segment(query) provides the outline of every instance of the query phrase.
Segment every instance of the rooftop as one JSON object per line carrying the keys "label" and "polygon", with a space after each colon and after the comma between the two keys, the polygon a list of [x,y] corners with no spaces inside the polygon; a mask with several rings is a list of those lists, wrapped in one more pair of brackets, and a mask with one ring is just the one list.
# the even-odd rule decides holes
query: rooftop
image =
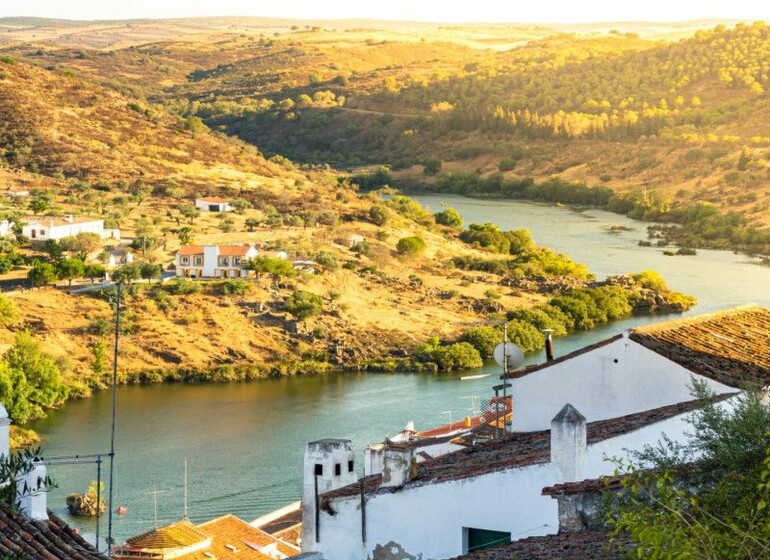
{"label": "rooftop", "polygon": [[519,540],[499,546],[478,551],[457,557],[451,560],[580,560],[618,560],[628,557],[627,549],[630,545],[630,541],[616,541],[610,544],[610,534],[602,531],[586,531],[575,533],[568,533],[528,538]]}
{"label": "rooftop", "polygon": [[[518,432],[510,433],[499,439],[478,442],[472,446],[417,464],[417,475],[406,485],[431,484],[464,479],[504,470],[548,462],[550,458],[550,429],[536,432]],[[705,400],[692,400],[620,417],[587,423],[587,443],[591,445],[694,410],[704,405]],[[363,483],[365,493],[378,491],[381,483],[381,474],[364,478],[358,482],[324,494],[324,501],[344,496],[357,495],[360,491],[360,484]],[[716,400],[724,400],[735,393],[720,395]],[[387,491],[397,492],[404,487],[387,488]]]}
{"label": "rooftop", "polygon": [[[245,256],[252,247],[251,245],[245,244],[241,245],[235,244],[229,245],[217,245],[218,252],[218,256]],[[182,245],[178,251],[178,255],[183,256],[203,255],[205,246],[201,245]]]}
{"label": "rooftop", "polygon": [[229,202],[228,199],[223,198],[219,197],[203,197],[205,198],[200,198],[196,199],[196,202],[210,203],[215,204],[223,204]]}
{"label": "rooftop", "polygon": [[67,217],[63,216],[26,216],[21,219],[27,225],[41,224],[49,227],[98,222],[103,222],[103,220],[98,218],[91,218],[76,216],[71,216]]}
{"label": "rooftop", "polygon": [[629,335],[630,339],[692,371],[733,387],[739,387],[751,382],[765,386],[770,382],[770,310],[754,305],[750,305],[704,315],[667,322],[635,329]]}
{"label": "rooftop", "polygon": [[28,560],[106,560],[106,557],[100,554],[69,526],[49,510],[49,521],[41,521],[33,522],[3,504],[0,508],[0,557],[21,558]]}
{"label": "rooftop", "polygon": [[142,534],[130,538],[126,540],[126,544],[133,548],[149,549],[156,550],[191,546],[206,540],[208,536],[194,527],[190,521],[180,521],[166,526],[151,530]]}

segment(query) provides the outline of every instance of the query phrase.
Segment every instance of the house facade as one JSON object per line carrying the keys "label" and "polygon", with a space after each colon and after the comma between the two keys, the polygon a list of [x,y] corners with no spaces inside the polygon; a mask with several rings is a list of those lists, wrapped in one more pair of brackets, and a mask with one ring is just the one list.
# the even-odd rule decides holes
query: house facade
{"label": "house facade", "polygon": [[72,237],[82,233],[94,233],[105,239],[120,239],[120,230],[114,229],[105,229],[104,220],[80,218],[70,215],[64,217],[42,216],[31,216],[23,219],[22,235],[34,241],[58,240],[67,237]]}
{"label": "house facade", "polygon": [[[699,380],[718,396],[719,406],[729,407],[745,382],[770,384],[770,311],[754,306],[747,307],[640,328],[539,366],[510,375],[513,416],[510,433],[490,440],[480,430],[450,443],[465,447],[458,451],[432,449],[433,457],[418,463],[415,446],[389,441],[378,453],[378,461],[366,465],[370,475],[353,482],[337,468],[346,447],[344,440],[319,459],[319,446],[311,443],[305,457],[302,515],[302,550],[328,560],[396,560],[452,558],[483,544],[556,534],[559,526],[558,504],[540,492],[544,487],[612,474],[616,465],[607,457],[624,457],[632,450],[657,443],[663,434],[675,441],[683,441],[692,427],[686,420],[705,402],[692,399],[693,380]],[[323,466],[331,461],[333,470]]]}
{"label": "house facade", "polygon": [[188,278],[239,278],[248,276],[248,271],[243,269],[243,264],[249,259],[258,255],[258,250],[250,245],[183,245],[177,253],[175,261],[176,276]]}
{"label": "house facade", "polygon": [[209,212],[231,212],[233,209],[228,200],[220,197],[209,197],[205,198],[200,198],[195,200],[195,205],[199,210]]}

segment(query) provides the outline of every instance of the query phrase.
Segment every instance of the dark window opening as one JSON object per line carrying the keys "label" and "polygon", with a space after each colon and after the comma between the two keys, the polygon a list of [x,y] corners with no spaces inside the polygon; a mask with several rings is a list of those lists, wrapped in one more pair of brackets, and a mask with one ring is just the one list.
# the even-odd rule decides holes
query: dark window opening
{"label": "dark window opening", "polygon": [[511,541],[511,532],[496,531],[484,529],[472,528],[466,528],[467,533],[466,538],[466,542],[467,546],[465,552],[470,553],[479,550],[494,547]]}
{"label": "dark window opening", "polygon": [[354,462],[353,460],[349,460],[348,463],[348,472],[353,472],[354,468]]}
{"label": "dark window opening", "polygon": [[334,467],[334,472],[335,476],[340,476],[341,474],[341,464],[337,463],[336,463]]}
{"label": "dark window opening", "polygon": [[321,464],[315,464],[314,474],[317,476],[322,476],[323,474],[323,465]]}

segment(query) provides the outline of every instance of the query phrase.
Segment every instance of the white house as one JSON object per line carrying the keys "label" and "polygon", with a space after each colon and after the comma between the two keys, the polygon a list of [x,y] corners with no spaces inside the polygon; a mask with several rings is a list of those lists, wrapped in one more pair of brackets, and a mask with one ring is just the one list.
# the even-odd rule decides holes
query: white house
{"label": "white house", "polygon": [[195,200],[195,206],[202,211],[213,212],[231,212],[233,209],[228,200],[220,197],[208,197],[204,198],[200,198]]}
{"label": "white house", "polygon": [[183,245],[177,253],[175,264],[177,277],[201,278],[236,278],[248,276],[248,272],[242,268],[245,261],[258,255],[257,249],[250,245]]}
{"label": "white house", "polygon": [[0,223],[0,238],[11,234],[14,223],[8,220],[2,220]]}
{"label": "white house", "polygon": [[470,543],[512,540],[558,532],[558,505],[540,493],[544,487],[613,473],[615,464],[606,460],[659,441],[662,432],[675,441],[686,438],[688,414],[704,404],[691,396],[692,379],[699,379],[719,396],[720,406],[731,406],[730,400],[748,380],[766,385],[770,382],[770,310],[751,306],[636,329],[540,366],[524,370],[511,379],[513,400],[512,432],[497,439],[484,439],[483,430],[462,441],[466,448],[417,463],[414,446],[391,442],[381,450],[379,462],[367,466],[374,474],[352,483],[347,468],[349,442],[328,439],[321,445],[311,443],[305,456],[302,513],[302,550],[329,560],[394,560],[450,558],[468,552]]}
{"label": "white house", "polygon": [[62,217],[46,216],[31,216],[23,218],[22,234],[32,240],[46,241],[50,239],[57,240],[67,237],[75,236],[81,233],[94,233],[105,239],[120,239],[120,229],[104,229],[104,220],[98,219],[79,218],[71,215]]}

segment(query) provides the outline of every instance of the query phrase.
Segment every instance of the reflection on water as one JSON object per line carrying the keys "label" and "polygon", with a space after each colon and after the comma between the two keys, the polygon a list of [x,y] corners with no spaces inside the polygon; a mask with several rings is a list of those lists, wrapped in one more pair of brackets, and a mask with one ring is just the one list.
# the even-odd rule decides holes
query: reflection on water
{"label": "reflection on water", "polygon": [[[252,383],[212,385],[170,385],[119,388],[116,475],[116,503],[128,506],[128,515],[115,518],[115,533],[119,541],[153,527],[152,487],[157,488],[159,522],[168,522],[180,518],[183,510],[183,463],[188,457],[190,516],[197,523],[229,512],[249,520],[300,497],[302,456],[306,441],[329,437],[351,438],[361,457],[366,443],[379,441],[402,428],[409,419],[420,429],[447,422],[447,409],[457,419],[468,413],[470,395],[489,396],[497,377],[460,381],[458,373],[441,375],[382,374],[342,374],[323,377],[268,380]],[[700,303],[691,313],[754,302],[770,306],[770,269],[757,266],[747,257],[726,252],[700,251],[696,257],[665,257],[659,248],[638,248],[637,241],[645,237],[645,225],[614,214],[592,210],[577,212],[568,208],[510,201],[483,201],[451,196],[416,197],[435,211],[444,204],[455,207],[468,222],[495,222],[504,229],[529,228],[538,243],[558,249],[587,264],[599,276],[650,269],[659,270],[673,288],[698,296]],[[108,451],[109,442],[110,396],[107,391],[91,399],[73,402],[34,426],[43,436],[46,455]],[[61,486],[50,494],[50,506],[63,516],[65,495],[84,491],[96,475],[95,467],[55,466],[50,470]],[[653,317],[638,317],[556,340],[557,356],[636,326],[661,320]],[[85,531],[93,531],[93,521],[71,520]],[[607,232],[611,225],[627,226],[631,231]],[[527,356],[527,363],[537,363],[544,359],[540,354]],[[481,371],[497,373],[496,366],[489,365]]]}

